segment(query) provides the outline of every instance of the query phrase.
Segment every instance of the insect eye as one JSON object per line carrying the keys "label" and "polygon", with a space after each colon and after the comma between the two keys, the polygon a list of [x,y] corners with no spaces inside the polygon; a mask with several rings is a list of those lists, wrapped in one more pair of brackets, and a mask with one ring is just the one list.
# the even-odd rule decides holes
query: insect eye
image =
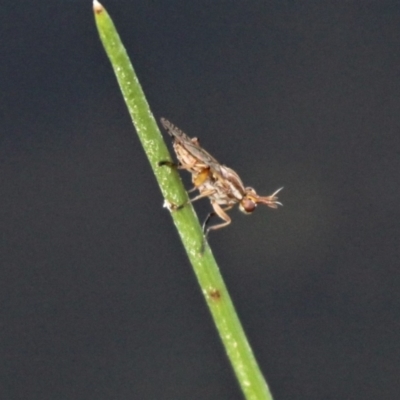
{"label": "insect eye", "polygon": [[240,210],[245,213],[250,213],[254,211],[256,207],[256,203],[252,200],[248,198],[245,198],[241,201],[240,206]]}

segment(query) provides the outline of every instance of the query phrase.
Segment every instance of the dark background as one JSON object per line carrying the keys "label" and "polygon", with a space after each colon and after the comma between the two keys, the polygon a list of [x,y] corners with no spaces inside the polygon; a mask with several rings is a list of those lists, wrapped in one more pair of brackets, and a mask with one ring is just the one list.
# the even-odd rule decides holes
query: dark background
{"label": "dark background", "polygon": [[[400,2],[396,1],[162,1],[110,1],[104,2],[119,31],[156,117],[167,117],[190,135],[198,137],[215,158],[237,170],[246,183],[265,196],[284,185],[280,198],[285,206],[277,211],[261,207],[249,218],[233,210],[231,227],[211,234],[210,242],[258,360],[276,399],[397,399],[400,388],[400,280],[399,257]],[[190,266],[131,122],[95,28],[90,1],[3,2],[0,18],[1,43],[0,78],[0,234],[0,303],[0,399],[23,399],[242,399],[239,389]],[[210,208],[207,199],[195,205],[202,220]]]}

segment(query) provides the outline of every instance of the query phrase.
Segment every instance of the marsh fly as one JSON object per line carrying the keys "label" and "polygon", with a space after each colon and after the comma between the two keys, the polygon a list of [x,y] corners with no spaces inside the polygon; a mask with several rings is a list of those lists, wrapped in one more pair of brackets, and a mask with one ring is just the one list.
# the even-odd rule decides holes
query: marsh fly
{"label": "marsh fly", "polygon": [[[201,147],[197,138],[191,138],[167,120],[161,117],[162,125],[173,139],[173,147],[179,162],[178,168],[188,170],[192,176],[192,182],[194,186],[189,192],[191,192],[197,189],[200,193],[189,201],[192,202],[207,197],[209,198],[214,211],[208,215],[203,225],[203,230],[206,236],[212,230],[216,230],[225,227],[231,223],[231,219],[227,213],[231,208],[238,204],[240,210],[247,214],[252,213],[259,204],[264,204],[271,208],[276,208],[281,204],[276,196],[282,188],[278,189],[271,196],[259,196],[253,188],[249,187],[245,187],[237,173],[229,167],[221,164],[205,150]],[[219,216],[224,222],[208,227],[209,219],[215,215]],[[160,166],[170,164],[169,162],[160,162]]]}

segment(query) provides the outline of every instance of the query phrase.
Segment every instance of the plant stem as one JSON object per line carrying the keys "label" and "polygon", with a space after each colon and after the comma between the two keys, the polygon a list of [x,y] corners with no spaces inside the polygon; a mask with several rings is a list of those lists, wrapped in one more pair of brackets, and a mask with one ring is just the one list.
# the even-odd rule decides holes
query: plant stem
{"label": "plant stem", "polygon": [[[178,231],[214,320],[216,326],[245,397],[249,400],[273,400],[268,387],[257,364],[212,253],[207,243],[202,254],[203,234],[199,222],[190,203],[182,209],[177,211],[171,211],[172,218]],[[164,142],[128,56],[111,19],[101,4],[95,0],[93,6],[96,23],[102,43],[109,58],[133,122],[167,204],[183,204],[188,201],[188,197],[176,170],[166,167],[159,167],[158,162],[172,159]]]}

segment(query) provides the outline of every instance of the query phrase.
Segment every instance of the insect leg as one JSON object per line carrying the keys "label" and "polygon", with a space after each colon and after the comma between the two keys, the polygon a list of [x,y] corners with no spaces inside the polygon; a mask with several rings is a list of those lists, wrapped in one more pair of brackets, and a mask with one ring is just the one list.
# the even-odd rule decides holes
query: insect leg
{"label": "insect leg", "polygon": [[205,190],[198,195],[191,199],[189,199],[189,202],[192,203],[198,200],[203,198],[208,197],[215,193],[215,190],[211,189],[207,190]]}
{"label": "insect leg", "polygon": [[[230,224],[231,223],[231,219],[227,213],[225,212],[229,210],[234,206],[229,206],[223,209],[220,205],[214,202],[211,202],[214,211],[209,214],[203,224],[203,231],[205,235],[206,238],[211,230],[216,230],[224,227]],[[211,218],[216,215],[221,218],[224,222],[208,227],[207,226]]]}
{"label": "insect leg", "polygon": [[[216,203],[212,202],[212,204],[214,211],[208,214],[203,224],[202,228],[204,235],[200,251],[202,255],[204,252],[207,238],[210,231],[222,228],[230,224],[232,219],[225,212],[229,210],[234,206],[229,206],[224,209]],[[206,228],[211,218],[216,215],[225,221],[225,222]]]}
{"label": "insect leg", "polygon": [[167,160],[163,160],[158,162],[158,166],[169,166],[170,168],[185,169],[190,171],[190,168],[192,168],[192,165],[190,164],[182,164],[181,162],[177,163],[172,162]]}
{"label": "insect leg", "polygon": [[179,168],[179,164],[177,164],[173,162],[166,160],[162,160],[164,161],[159,161],[158,164],[159,167],[164,166],[168,166],[172,168]]}
{"label": "insect leg", "polygon": [[[159,167],[163,166],[167,166],[171,168],[174,168],[187,170],[192,173],[192,169],[195,165],[195,162],[191,163],[182,163],[184,162],[175,163],[168,160],[162,160],[157,163]],[[208,169],[206,174],[203,172],[199,174],[197,179],[204,181],[208,176]],[[205,178],[202,177],[206,176],[205,177]]]}
{"label": "insect leg", "polygon": [[[210,189],[210,190],[203,191],[203,192],[186,202],[185,203],[175,207],[174,210],[179,210],[183,208],[186,205],[190,203],[192,203],[198,200],[209,196],[213,194],[214,194],[215,191]],[[189,191],[190,192],[198,188],[194,188]]]}

